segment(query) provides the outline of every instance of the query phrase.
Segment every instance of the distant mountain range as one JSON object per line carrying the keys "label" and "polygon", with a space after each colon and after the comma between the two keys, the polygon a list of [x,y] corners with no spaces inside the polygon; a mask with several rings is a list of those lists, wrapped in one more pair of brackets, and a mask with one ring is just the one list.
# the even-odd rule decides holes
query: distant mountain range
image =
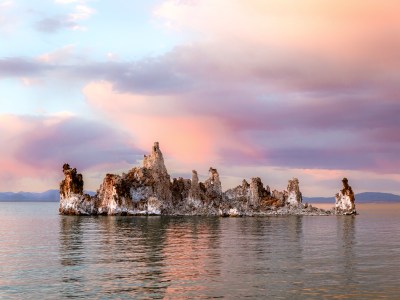
{"label": "distant mountain range", "polygon": [[[41,193],[21,192],[16,193],[10,192],[0,192],[0,202],[59,202],[59,190],[49,190]],[[356,194],[356,203],[366,203],[389,202],[400,202],[400,196],[395,194],[375,192],[365,192],[363,193]],[[303,202],[314,203],[334,203],[336,198],[332,197],[303,197]],[[91,191],[84,191],[92,196],[96,192]]]}
{"label": "distant mountain range", "polygon": [[[18,193],[10,192],[0,192],[0,202],[58,202],[60,199],[60,194],[59,190],[49,190],[41,193],[23,192],[16,192]],[[85,193],[92,195],[96,194],[94,193],[96,192],[89,191],[85,191]]]}
{"label": "distant mountain range", "polygon": [[[368,203],[391,202],[400,202],[400,196],[398,195],[393,194],[389,193],[373,192],[364,192],[355,195],[356,203]],[[303,202],[314,203],[333,203],[335,202],[335,198],[333,197],[303,197]]]}

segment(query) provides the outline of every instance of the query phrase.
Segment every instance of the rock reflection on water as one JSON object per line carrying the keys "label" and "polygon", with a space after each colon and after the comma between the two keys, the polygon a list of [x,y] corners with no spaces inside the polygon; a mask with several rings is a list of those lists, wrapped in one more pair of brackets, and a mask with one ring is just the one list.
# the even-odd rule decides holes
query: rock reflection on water
{"label": "rock reflection on water", "polygon": [[355,234],[355,216],[339,216],[337,224],[337,241],[338,239],[337,248],[338,253],[337,258],[339,260],[338,265],[341,268],[338,273],[341,273],[346,284],[350,289],[357,284],[355,279],[355,275],[357,272],[356,255],[354,247],[356,243]]}
{"label": "rock reflection on water", "polygon": [[66,269],[63,273],[64,296],[70,297],[79,295],[86,296],[104,295],[123,296],[159,298],[170,297],[183,293],[188,296],[198,294],[202,290],[207,293],[207,282],[211,281],[213,276],[219,277],[219,271],[214,268],[219,265],[219,250],[218,232],[219,222],[217,218],[188,218],[148,217],[96,217],[92,218],[61,216],[60,249],[61,265]]}
{"label": "rock reflection on water", "polygon": [[299,287],[304,269],[302,239],[303,234],[302,217],[296,216],[280,218],[241,218],[229,219],[194,217],[81,217],[61,216],[60,227],[60,256],[61,264],[64,269],[62,280],[63,287],[62,292],[65,297],[82,296],[111,295],[117,298],[122,296],[131,297],[171,298],[182,297],[246,297],[251,290],[252,296],[276,296]]}
{"label": "rock reflection on water", "polygon": [[224,297],[229,298],[260,298],[319,299],[323,298],[372,299],[382,298],[398,299],[400,294],[400,217],[400,205],[358,205],[359,216],[308,217],[295,216],[262,218],[152,217],[92,217],[60,216],[56,214],[57,204],[0,203],[0,299],[55,299],[78,298],[101,299],[141,299],[158,298],[175,299]]}
{"label": "rock reflection on water", "polygon": [[[388,292],[393,295],[400,291],[395,284],[386,286],[386,292],[369,283],[375,278],[364,259],[372,255],[359,250],[360,240],[366,241],[356,216],[328,217],[324,218],[295,216],[264,218],[217,218],[195,217],[84,217],[60,216],[60,264],[62,268],[61,294],[67,298],[71,297],[152,298],[213,298],[217,297],[240,298],[294,298],[298,299],[321,298],[378,298]],[[385,270],[378,267],[375,259],[373,268],[380,272],[377,281],[383,284],[382,275]],[[400,267],[398,262],[393,264],[392,268]],[[392,280],[400,279],[394,274]]]}

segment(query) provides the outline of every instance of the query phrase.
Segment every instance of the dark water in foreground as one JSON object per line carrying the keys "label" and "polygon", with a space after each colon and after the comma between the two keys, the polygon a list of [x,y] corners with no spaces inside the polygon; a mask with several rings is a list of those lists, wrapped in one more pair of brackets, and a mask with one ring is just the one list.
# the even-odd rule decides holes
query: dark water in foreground
{"label": "dark water in foreground", "polygon": [[91,299],[158,298],[275,298],[309,299],[314,298],[349,298],[353,299],[400,298],[400,204],[371,204],[357,205],[361,215],[341,217],[295,217],[231,218],[181,217],[86,217],[58,216],[57,211],[58,203],[0,203],[0,299],[55,299],[87,297]]}

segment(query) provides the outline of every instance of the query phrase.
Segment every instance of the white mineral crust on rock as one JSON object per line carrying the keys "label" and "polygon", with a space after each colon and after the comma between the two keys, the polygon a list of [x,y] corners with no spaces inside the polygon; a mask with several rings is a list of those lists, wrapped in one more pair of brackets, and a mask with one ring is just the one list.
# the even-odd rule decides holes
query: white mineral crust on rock
{"label": "white mineral crust on rock", "polygon": [[299,181],[297,178],[293,178],[293,179],[288,181],[287,193],[288,191],[287,203],[292,206],[301,206],[302,200],[302,195],[299,188]]}
{"label": "white mineral crust on rock", "polygon": [[159,215],[161,214],[161,210],[162,204],[158,199],[154,197],[150,197],[148,200],[147,205],[147,213],[150,214],[155,215]]}
{"label": "white mineral crust on rock", "polygon": [[250,187],[249,185],[250,195],[249,204],[256,208],[259,206],[261,197],[259,189],[260,187],[261,179],[257,177],[255,178],[251,178]]}
{"label": "white mineral crust on rock", "polygon": [[217,195],[222,195],[222,186],[217,169],[210,167],[209,172],[209,177],[204,183],[206,189],[213,193],[214,193]]}
{"label": "white mineral crust on rock", "polygon": [[209,177],[204,183],[199,181],[198,173],[193,169],[191,179],[180,178],[171,180],[170,176],[164,163],[164,159],[158,142],[155,142],[149,155],[144,156],[142,167],[134,167],[127,173],[120,175],[110,174],[106,175],[95,196],[83,195],[83,177],[67,164],[63,166],[64,179],[60,184],[60,213],[75,215],[94,215],[98,214],[115,215],[195,215],[218,216],[260,216],[283,215],[317,215],[350,214],[355,213],[354,194],[344,178],[343,189],[337,194],[335,211],[327,211],[302,204],[302,196],[297,178],[289,180],[287,190],[270,192],[269,186],[265,187],[259,177],[250,178],[249,184],[245,179],[241,185],[223,192],[219,174],[217,169],[210,167],[209,172]]}
{"label": "white mineral crust on rock", "polygon": [[337,195],[336,198],[336,202],[335,206],[337,209],[344,210],[351,210],[353,206],[349,195],[345,194],[342,194],[341,190]]}
{"label": "white mineral crust on rock", "polygon": [[336,195],[336,200],[335,207],[336,213],[345,214],[354,214],[356,213],[355,206],[355,196],[351,187],[352,186],[349,186],[347,178],[343,178],[342,182],[343,184],[343,188]]}

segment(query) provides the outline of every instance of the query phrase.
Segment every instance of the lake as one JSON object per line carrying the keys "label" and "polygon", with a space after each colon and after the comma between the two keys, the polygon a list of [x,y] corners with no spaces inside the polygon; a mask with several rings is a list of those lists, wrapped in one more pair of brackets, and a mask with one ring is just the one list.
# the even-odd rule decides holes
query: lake
{"label": "lake", "polygon": [[400,298],[400,204],[357,204],[360,215],[354,216],[303,217],[299,216],[250,218],[186,217],[112,217],[108,216],[90,217],[58,216],[58,203],[0,203],[0,299],[56,299],[77,298],[104,299],[147,299],[222,298],[321,299],[355,299]]}

